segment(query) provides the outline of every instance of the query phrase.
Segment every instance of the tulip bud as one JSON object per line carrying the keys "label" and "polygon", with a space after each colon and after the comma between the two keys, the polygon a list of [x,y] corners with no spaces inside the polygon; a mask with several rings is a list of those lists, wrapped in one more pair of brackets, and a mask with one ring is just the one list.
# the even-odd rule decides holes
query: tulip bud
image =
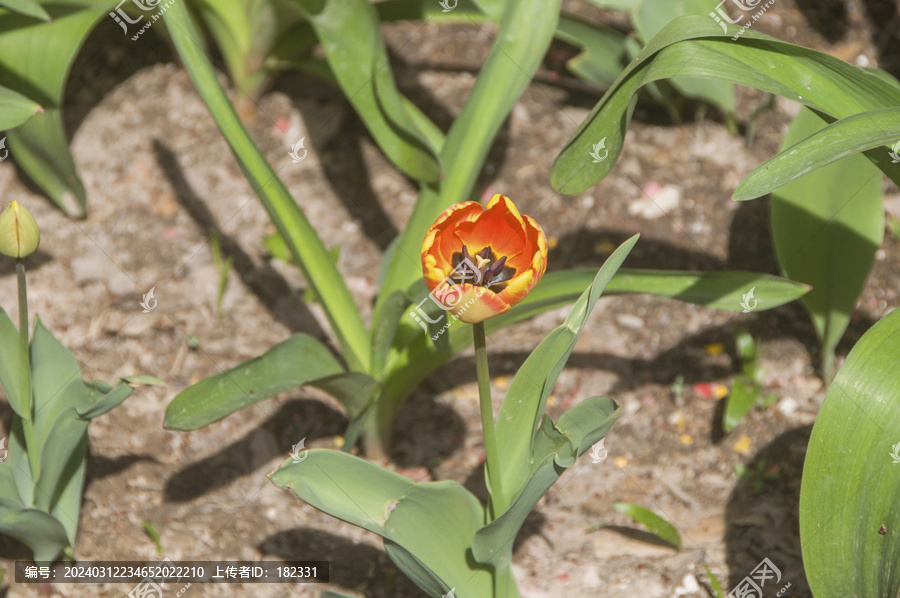
{"label": "tulip bud", "polygon": [[12,201],[0,215],[0,253],[15,258],[23,258],[33,253],[39,245],[40,235],[36,221],[27,209],[16,201]]}

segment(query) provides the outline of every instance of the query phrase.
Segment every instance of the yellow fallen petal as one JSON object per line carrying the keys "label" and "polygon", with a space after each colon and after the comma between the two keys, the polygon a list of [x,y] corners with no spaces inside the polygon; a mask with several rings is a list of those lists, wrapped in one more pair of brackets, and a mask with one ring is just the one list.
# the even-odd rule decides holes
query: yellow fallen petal
{"label": "yellow fallen petal", "polygon": [[555,249],[558,244],[558,238],[554,236],[550,236],[547,241],[548,247],[550,250]]}
{"label": "yellow fallen petal", "polygon": [[734,451],[741,453],[748,453],[750,449],[751,443],[750,437],[744,434],[734,443],[732,447]]}
{"label": "yellow fallen petal", "polygon": [[508,377],[504,376],[499,376],[494,379],[494,381],[499,390],[505,390],[509,387],[509,382]]}
{"label": "yellow fallen petal", "polygon": [[345,442],[345,438],[342,436],[335,436],[334,439],[334,443],[336,447],[341,448],[344,446]]}
{"label": "yellow fallen petal", "polygon": [[679,442],[683,445],[690,445],[694,444],[694,440],[690,435],[686,434],[682,434],[679,438]]}
{"label": "yellow fallen petal", "polygon": [[616,457],[614,460],[614,464],[619,468],[624,468],[628,463],[628,459],[623,456],[619,456],[621,457]]}
{"label": "yellow fallen petal", "polygon": [[707,344],[704,348],[705,352],[710,356],[715,357],[719,355],[723,352],[724,348],[724,343],[713,343],[711,344]]}
{"label": "yellow fallen petal", "polygon": [[713,390],[713,394],[714,398],[718,400],[723,398],[728,395],[729,391],[728,387],[724,385],[715,382],[712,386]]}

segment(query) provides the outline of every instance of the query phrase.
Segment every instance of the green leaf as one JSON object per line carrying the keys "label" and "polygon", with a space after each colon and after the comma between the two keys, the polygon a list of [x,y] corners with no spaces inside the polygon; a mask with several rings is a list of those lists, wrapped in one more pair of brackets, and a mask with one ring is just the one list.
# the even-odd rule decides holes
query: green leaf
{"label": "green leaf", "polygon": [[[794,280],[812,285],[813,290],[800,300],[810,314],[822,344],[822,367],[827,376],[831,374],[834,363],[834,351],[845,330],[883,239],[884,225],[881,172],[861,155],[853,155],[794,181],[773,194],[771,204],[772,235],[779,264],[785,275]],[[788,147],[823,127],[825,122],[808,109],[803,109],[796,117],[784,139],[783,147]]]}
{"label": "green leaf", "polygon": [[582,79],[598,87],[608,88],[624,69],[624,65],[628,58],[625,46],[626,35],[601,23],[596,23],[580,17],[564,13],[560,16],[556,37],[568,43],[581,48],[582,52],[568,61],[567,66],[570,71]]}
{"label": "green leaf", "polygon": [[167,386],[166,382],[153,376],[147,375],[133,375],[120,378],[121,381],[130,385],[145,385],[163,387]]}
{"label": "green leaf", "polygon": [[[33,116],[43,110],[39,104],[10,89],[0,86],[0,131],[13,129],[20,126],[29,120]],[[3,149],[4,144],[0,144],[0,149]]]}
{"label": "green leaf", "polygon": [[23,383],[21,374],[22,370],[19,332],[4,310],[0,307],[0,352],[4,356],[0,361],[0,384],[13,411],[20,417],[24,419],[31,419],[31,402],[28,396],[23,397],[22,387]]}
{"label": "green leaf", "polygon": [[86,198],[84,188],[76,172],[62,121],[62,100],[71,65],[81,46],[98,20],[108,12],[111,2],[94,0],[62,0],[45,6],[53,19],[50,23],[37,21],[30,17],[12,13],[0,14],[0,84],[26,95],[44,107],[44,112],[36,115],[21,127],[8,133],[9,147],[19,166],[47,193],[51,200],[70,215],[84,216]]}
{"label": "green leaf", "polygon": [[230,74],[238,88],[246,95],[242,99],[255,100],[271,73],[265,66],[267,56],[273,49],[277,39],[302,20],[302,14],[292,2],[265,0],[194,0],[191,4],[197,11],[215,40]]}
{"label": "green leaf", "polygon": [[[900,149],[897,145],[900,140],[900,107],[866,111],[838,120],[779,152],[776,156],[763,163],[744,178],[735,190],[733,199],[742,200],[760,197],[826,165],[858,153],[874,150],[871,157],[878,152],[897,155]],[[881,149],[886,144],[892,149]]]}
{"label": "green leaf", "polygon": [[723,429],[726,433],[733,430],[756,403],[761,394],[762,390],[757,382],[751,378],[743,374],[739,374],[735,378],[725,406],[723,417]]}
{"label": "green leaf", "polygon": [[[4,7],[12,11],[28,16],[46,21],[50,21],[50,16],[40,4],[34,0],[0,0],[0,7]],[[0,126],[0,130],[5,127]]]}
{"label": "green leaf", "polygon": [[649,531],[665,542],[680,550],[682,545],[680,534],[674,525],[662,517],[650,510],[635,504],[622,502],[614,503],[615,509],[630,517],[635,521],[647,527]]}
{"label": "green leaf", "polygon": [[[639,238],[637,234],[621,245],[606,261],[596,274],[592,283],[575,303],[564,323],[549,334],[530,355],[514,377],[501,406],[496,423],[497,446],[501,457],[501,484],[507,497],[515,497],[528,480],[534,448],[534,439],[542,418],[547,400],[596,302]],[[499,505],[499,511],[503,511],[506,505]]]}
{"label": "green leaf", "polygon": [[344,434],[344,450],[349,451],[355,444],[363,425],[370,414],[372,406],[380,398],[381,388],[379,383],[368,375],[356,372],[348,372],[311,380],[308,384],[320,389],[338,399],[347,411],[350,422],[348,428]]}
{"label": "green leaf", "polygon": [[441,173],[441,168],[427,141],[415,126],[405,108],[391,72],[386,48],[381,36],[377,10],[366,0],[332,0],[325,2],[314,0],[297,0],[297,4],[316,32],[331,68],[345,94],[386,156],[402,171],[418,181],[436,182]]}
{"label": "green leaf", "polygon": [[125,385],[121,385],[114,388],[100,398],[92,405],[84,409],[78,410],[78,415],[82,418],[88,420],[92,419],[104,414],[120,404],[132,394],[133,390],[130,386]]}
{"label": "green leaf", "polygon": [[511,563],[514,541],[522,525],[538,501],[577,458],[606,435],[617,418],[620,411],[611,399],[604,397],[594,397],[580,403],[565,413],[554,426],[547,415],[542,419],[531,458],[527,482],[506,512],[476,533],[472,546],[473,554],[478,562],[489,563],[495,566],[507,566]]}
{"label": "green leaf", "polygon": [[183,2],[175,2],[165,11],[164,16],[174,44],[193,82],[235,155],[244,173],[257,193],[278,231],[290,248],[294,261],[301,269],[308,283],[320,298],[332,329],[341,345],[344,358],[352,369],[359,371],[370,371],[369,336],[343,277],[330,260],[328,252],[319,237],[244,127],[229,100],[203,50],[194,40],[201,37],[188,16]]}
{"label": "green leaf", "polygon": [[13,537],[32,549],[35,561],[54,561],[69,543],[66,531],[57,519],[40,510],[16,508],[5,499],[0,499],[0,533]]}
{"label": "green leaf", "polygon": [[490,570],[471,561],[469,554],[472,538],[485,519],[484,509],[475,497],[458,483],[451,481],[415,483],[403,476],[351,455],[335,451],[312,449],[301,463],[294,463],[289,460],[268,477],[276,486],[293,490],[300,498],[324,512],[384,537],[387,549],[393,542],[415,558],[415,564],[392,546],[388,551],[393,560],[431,595],[435,597],[434,579],[441,580],[443,593],[454,587],[459,597],[492,596],[492,582]]}
{"label": "green leaf", "polygon": [[[686,16],[673,21],[651,40],[626,69],[578,128],[555,161],[551,173],[551,184],[558,191],[569,194],[579,193],[599,182],[612,170],[624,144],[624,139],[636,101],[636,92],[647,83],[676,76],[707,78],[750,86],[808,105],[835,119],[871,109],[895,107],[900,103],[900,90],[884,81],[881,77],[822,53],[798,46],[749,30],[736,40],[729,39],[740,29],[732,25],[726,34],[709,16]],[[891,164],[886,156],[870,158],[896,181],[900,181],[900,166]],[[593,145],[603,140],[610,156],[602,162],[594,163],[590,156]]]}
{"label": "green leaf", "polygon": [[[559,18],[560,0],[510,0],[505,2],[499,29],[486,60],[462,110],[450,128],[440,156],[445,178],[436,185],[424,185],[405,229],[401,233],[376,304],[374,320],[379,318],[385,301],[395,290],[405,290],[422,275],[420,255],[422,242],[427,230],[443,210],[451,204],[469,199],[495,136],[542,61],[551,41]],[[405,323],[405,327],[414,327],[414,323]]]}
{"label": "green leaf", "polygon": [[167,407],[164,425],[167,429],[192,430],[209,424],[245,407],[321,378],[344,373],[344,369],[325,345],[309,335],[296,334],[259,356],[223,372],[209,377],[187,388],[178,394]]}
{"label": "green leaf", "polygon": [[397,331],[399,323],[411,302],[406,293],[401,291],[395,291],[389,299],[385,302],[385,306],[378,321],[374,322],[372,328],[372,357],[373,371],[379,372],[386,361]]}
{"label": "green leaf", "polygon": [[[646,42],[650,40],[676,18],[688,15],[697,15],[709,19],[708,14],[711,8],[708,0],[644,0],[632,12],[632,21],[641,39]],[[725,112],[732,115],[735,111],[735,90],[733,85],[715,80],[685,77],[674,77],[669,82],[684,96],[703,100],[720,107]]]}
{"label": "green leaf", "polygon": [[900,310],[895,309],[866,332],[851,351],[827,392],[813,428],[805,460],[800,496],[800,528],[804,566],[811,591],[817,598],[842,597],[852,595],[865,597],[896,596],[900,590],[900,511],[900,478],[897,474],[900,448],[896,422],[900,421],[900,363]]}

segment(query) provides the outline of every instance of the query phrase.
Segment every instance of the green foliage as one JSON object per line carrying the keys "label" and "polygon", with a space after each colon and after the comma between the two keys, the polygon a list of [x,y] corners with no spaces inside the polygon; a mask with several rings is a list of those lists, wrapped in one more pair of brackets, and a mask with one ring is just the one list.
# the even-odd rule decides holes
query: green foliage
{"label": "green foliage", "polygon": [[663,517],[648,509],[632,503],[620,502],[614,504],[614,508],[633,519],[634,521],[643,525],[653,534],[676,549],[681,551],[682,543],[680,533],[674,525]]}
{"label": "green foliage", "polygon": [[210,238],[210,249],[215,269],[218,273],[218,280],[216,292],[216,310],[217,316],[221,318],[222,314],[222,303],[228,280],[229,274],[234,262],[234,258],[232,255],[224,259],[218,234],[213,233]]}
{"label": "green foliage", "polygon": [[[0,84],[26,96],[43,107],[43,112],[36,114],[22,126],[8,132],[9,148],[18,165],[58,206],[71,215],[84,216],[86,198],[84,188],[77,174],[63,125],[62,100],[71,66],[79,49],[99,19],[108,12],[112,3],[98,0],[63,0],[43,6],[54,20],[46,22],[25,15],[0,10]],[[4,4],[33,8],[34,3],[18,0]]]}
{"label": "green foliage", "polygon": [[769,395],[765,400],[761,401],[763,389],[763,371],[759,363],[759,342],[753,339],[749,333],[742,329],[736,327],[735,334],[735,342],[738,355],[741,361],[741,371],[735,378],[726,403],[723,415],[723,429],[726,433],[733,430],[756,403],[774,400],[774,395]]}
{"label": "green foliage", "polygon": [[900,479],[897,475],[900,449],[897,427],[900,416],[900,367],[900,310],[894,310],[873,326],[856,344],[828,390],[813,428],[804,466],[800,497],[800,528],[804,565],[811,591],[818,598],[853,595],[865,598],[896,596],[900,590],[900,533],[900,512],[897,507],[900,496]]}
{"label": "green foliage", "polygon": [[[771,210],[772,232],[778,262],[785,275],[794,280],[810,284],[814,289],[800,299],[810,315],[822,344],[822,370],[829,376],[834,368],[834,351],[849,323],[851,314],[863,289],[884,235],[884,212],[882,202],[882,174],[876,167],[861,155],[849,155],[832,164],[825,166],[782,187],[772,197]],[[822,129],[825,123],[809,109],[803,109],[796,117],[784,140],[782,150]]]}
{"label": "green foliage", "polygon": [[54,560],[68,547],[74,545],[84,483],[88,441],[87,429],[89,421],[121,403],[131,394],[132,388],[119,380],[114,387],[100,381],[87,382],[82,379],[78,362],[37,318],[30,347],[30,385],[24,384],[18,368],[25,359],[18,349],[19,333],[4,311],[0,308],[0,347],[4,348],[4,358],[0,367],[0,383],[15,413],[9,440],[8,459],[0,464],[0,533],[16,538],[33,550],[35,560]]}
{"label": "green foliage", "polygon": [[160,536],[153,525],[150,521],[144,520],[142,523],[144,529],[147,535],[153,542],[158,555],[162,556],[163,552]]}
{"label": "green foliage", "polygon": [[[505,397],[496,424],[502,459],[500,473],[512,499],[509,504],[492,502],[497,514],[493,518],[470,492],[454,481],[414,483],[409,479],[351,455],[325,450],[310,450],[306,459],[298,463],[290,459],[269,477],[277,486],[293,490],[298,496],[316,508],[383,537],[387,553],[397,566],[430,596],[439,597],[452,589],[457,596],[518,596],[511,568],[513,542],[526,518],[540,498],[576,459],[607,434],[620,411],[611,399],[599,396],[581,402],[554,422],[543,413],[548,397],[591,311],[605,287],[636,242],[635,236],[613,253],[572,308],[567,320],[538,346],[515,377]],[[488,479],[489,492],[495,498],[498,480]]]}
{"label": "green foliage", "polygon": [[[551,184],[560,192],[572,194],[581,192],[600,181],[613,169],[624,144],[624,137],[632,116],[638,90],[649,83],[678,76],[698,77],[746,85],[802,103],[826,116],[830,121],[868,110],[900,106],[900,89],[879,76],[822,53],[789,43],[749,30],[736,40],[730,39],[740,29],[731,25],[727,34],[708,16],[686,16],[673,21],[658,33],[637,56],[582,123],[556,159],[551,172]],[[900,181],[900,165],[891,163],[886,153],[878,156],[877,152],[866,156],[895,181]],[[600,163],[593,163],[589,156],[592,145],[605,138],[610,158]]]}

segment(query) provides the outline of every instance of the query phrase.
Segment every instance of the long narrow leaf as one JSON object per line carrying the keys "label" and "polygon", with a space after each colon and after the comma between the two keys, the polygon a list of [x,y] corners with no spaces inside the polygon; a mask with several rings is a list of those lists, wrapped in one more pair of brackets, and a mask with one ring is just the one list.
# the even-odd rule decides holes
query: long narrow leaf
{"label": "long narrow leaf", "polygon": [[0,131],[9,130],[20,126],[26,122],[33,116],[42,111],[41,105],[10,89],[0,86]]}
{"label": "long narrow leaf", "polygon": [[867,111],[840,119],[790,146],[783,149],[775,156],[762,164],[747,175],[734,191],[733,200],[744,200],[760,197],[822,167],[849,156],[887,145],[892,149],[881,150],[900,163],[900,156],[894,158],[900,151],[900,107]]}
{"label": "long narrow leaf", "polygon": [[435,183],[442,172],[436,157],[406,111],[390,69],[386,47],[380,33],[378,13],[368,0],[330,0],[324,3],[314,0],[297,0],[297,4],[316,32],[332,70],[345,94],[387,157],[399,168],[414,179]]}
{"label": "long narrow leaf", "polygon": [[[687,16],[673,21],[648,43],[584,120],[555,161],[551,173],[551,185],[563,193],[579,193],[600,181],[611,171],[622,150],[636,100],[635,94],[643,86],[654,81],[679,76],[708,78],[751,86],[807,105],[836,120],[862,111],[897,106],[900,102],[900,90],[885,81],[879,76],[824,54],[749,30],[736,40],[729,39],[741,29],[732,25],[726,32],[709,17]],[[892,164],[886,153],[881,155],[876,152],[866,156],[896,181],[900,181],[900,165]],[[607,160],[596,163],[589,157],[594,145],[602,140],[610,154]]]}
{"label": "long narrow leaf", "polygon": [[437,185],[428,185],[423,188],[409,221],[397,242],[376,307],[375,318],[379,317],[383,304],[394,291],[407,289],[421,274],[420,248],[426,231],[443,209],[454,203],[469,199],[489,148],[506,117],[538,68],[553,36],[559,16],[560,0],[509,0],[505,5],[497,37],[462,111],[451,127],[440,157],[446,177]]}
{"label": "long narrow leaf", "polygon": [[344,356],[351,368],[358,371],[368,371],[370,366],[369,338],[356,306],[343,278],[332,262],[323,243],[244,127],[220,84],[208,59],[196,41],[200,36],[189,19],[183,2],[175,2],[164,14],[175,46],[202,98],[233,151],[242,169],[254,188],[278,231],[287,243],[294,259],[301,269],[307,281],[321,300],[330,324],[342,347]]}

